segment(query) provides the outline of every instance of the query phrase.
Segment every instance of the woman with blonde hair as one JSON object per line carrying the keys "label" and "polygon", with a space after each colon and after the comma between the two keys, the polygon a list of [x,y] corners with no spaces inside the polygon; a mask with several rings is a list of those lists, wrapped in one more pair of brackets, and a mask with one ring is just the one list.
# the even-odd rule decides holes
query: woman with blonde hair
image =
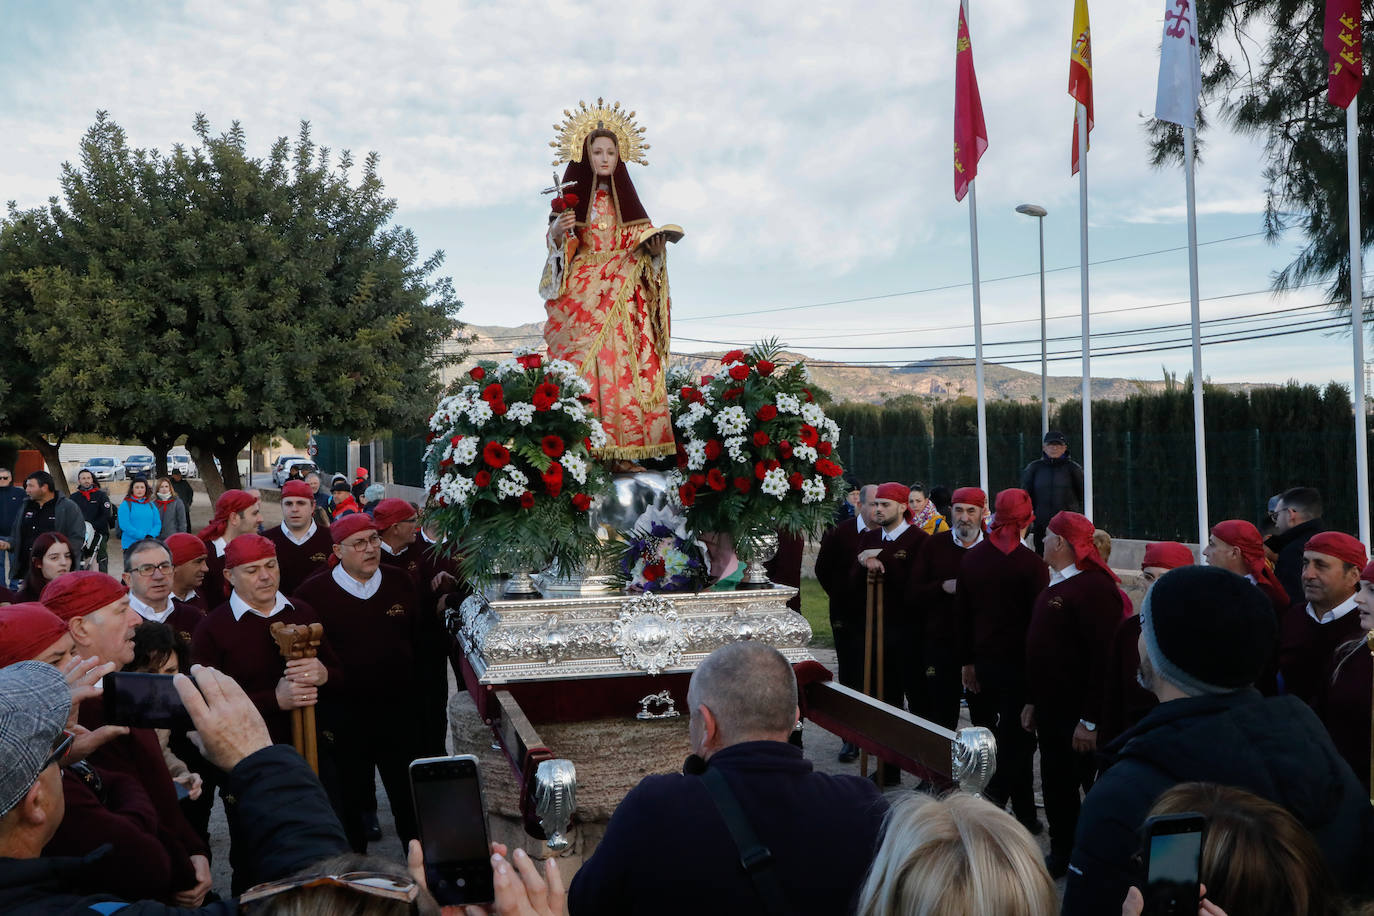
{"label": "woman with blonde hair", "polygon": [[919,794],[896,804],[888,815],[884,837],[859,896],[857,916],[1056,916],[1060,908],[1054,883],[1044,865],[1043,854],[1028,831],[1013,816],[978,797],[956,793],[941,799]]}

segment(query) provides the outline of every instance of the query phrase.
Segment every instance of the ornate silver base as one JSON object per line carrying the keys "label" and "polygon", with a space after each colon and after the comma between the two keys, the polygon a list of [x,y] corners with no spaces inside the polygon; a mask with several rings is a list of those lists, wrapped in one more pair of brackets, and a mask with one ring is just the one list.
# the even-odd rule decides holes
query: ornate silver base
{"label": "ornate silver base", "polygon": [[740,581],[736,586],[736,590],[751,590],[770,589],[775,586],[768,577],[763,561],[751,560],[747,564]]}
{"label": "ornate silver base", "polygon": [[532,575],[527,569],[513,573],[503,589],[503,597],[507,599],[535,599],[543,597],[536,586]]}

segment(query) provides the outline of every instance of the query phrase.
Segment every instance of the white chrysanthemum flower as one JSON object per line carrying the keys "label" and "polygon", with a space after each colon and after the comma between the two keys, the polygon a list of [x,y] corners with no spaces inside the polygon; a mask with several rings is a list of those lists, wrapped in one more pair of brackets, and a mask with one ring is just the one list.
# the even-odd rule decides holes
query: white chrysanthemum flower
{"label": "white chrysanthemum flower", "polygon": [[527,488],[524,481],[508,476],[503,476],[497,480],[498,495],[503,498],[513,497],[517,497],[523,494]]}
{"label": "white chrysanthemum flower", "polygon": [[487,402],[479,400],[468,406],[465,412],[471,423],[478,427],[482,426],[494,416],[493,412],[490,406]]}
{"label": "white chrysanthemum flower", "polygon": [[462,465],[470,464],[476,457],[478,452],[478,437],[469,436],[461,439],[457,446],[451,446],[451,456],[456,463]]}
{"label": "white chrysanthemum flower", "polygon": [[685,482],[685,478],[680,470],[675,468],[665,473],[665,479],[670,488],[675,489],[680,486]]}
{"label": "white chrysanthemum flower", "polygon": [[694,439],[688,442],[684,449],[687,455],[688,467],[689,470],[700,470],[704,467],[706,462],[705,447],[705,442]]}
{"label": "white chrysanthemum flower", "polygon": [[813,403],[807,403],[801,406],[801,412],[804,422],[814,427],[819,428],[824,422],[826,418],[823,411]]}
{"label": "white chrysanthemum flower", "polygon": [[823,477],[817,475],[811,479],[803,481],[801,490],[803,505],[822,501],[826,498],[826,484]]}
{"label": "white chrysanthemum flower", "polygon": [[571,380],[578,377],[578,367],[569,361],[561,359],[553,359],[548,362],[545,367],[546,375],[557,376]]}
{"label": "white chrysanthemum flower", "polygon": [[513,358],[518,358],[536,353],[536,349],[528,346],[518,346],[513,348],[512,352]]}
{"label": "white chrysanthemum flower", "polygon": [[559,458],[564,468],[565,472],[580,484],[586,484],[588,467],[585,461],[579,456],[569,451]]}
{"label": "white chrysanthemum flower", "polygon": [[535,406],[530,402],[518,402],[508,406],[507,416],[512,420],[517,422],[523,426],[528,426],[533,420],[535,412]]}
{"label": "white chrysanthemum flower", "polygon": [[590,429],[589,438],[593,448],[602,448],[608,443],[608,437],[602,425],[599,420],[593,418],[588,421]]}
{"label": "white chrysanthemum flower", "polygon": [[743,409],[737,405],[722,409],[715,419],[716,427],[722,436],[729,436],[741,434],[746,430],[749,424],[748,418]]}
{"label": "white chrysanthemum flower", "polygon": [[739,463],[747,463],[748,457],[744,449],[746,438],[742,436],[732,436],[725,439],[724,444],[728,454],[733,461]]}
{"label": "white chrysanthemum flower", "polygon": [[512,358],[500,360],[493,369],[491,374],[498,378],[522,372],[525,370]]}
{"label": "white chrysanthemum flower", "polygon": [[449,502],[459,505],[466,505],[476,488],[472,480],[461,475],[450,475],[440,485],[440,496]]}
{"label": "white chrysanthemum flower", "polygon": [[704,404],[694,401],[678,419],[675,425],[684,430],[688,430],[700,420],[708,415],[709,411]]}
{"label": "white chrysanthemum flower", "polygon": [[553,404],[551,409],[558,409],[564,411],[572,420],[579,421],[586,419],[587,413],[586,409],[581,402],[573,398],[566,398]]}
{"label": "white chrysanthemum flower", "polygon": [[799,414],[801,410],[801,400],[795,396],[785,393],[778,393],[776,397],[776,406],[779,412],[783,414]]}
{"label": "white chrysanthemum flower", "polygon": [[827,418],[823,421],[824,429],[821,434],[823,439],[832,443],[838,443],[840,434],[840,427],[833,419]]}
{"label": "white chrysanthemum flower", "polygon": [[819,452],[813,447],[805,445],[798,445],[793,447],[793,454],[795,458],[814,464],[819,459]]}
{"label": "white chrysanthemum flower", "polygon": [[789,486],[786,473],[780,468],[775,468],[766,472],[760,487],[761,492],[772,495],[781,500],[786,496],[789,490]]}

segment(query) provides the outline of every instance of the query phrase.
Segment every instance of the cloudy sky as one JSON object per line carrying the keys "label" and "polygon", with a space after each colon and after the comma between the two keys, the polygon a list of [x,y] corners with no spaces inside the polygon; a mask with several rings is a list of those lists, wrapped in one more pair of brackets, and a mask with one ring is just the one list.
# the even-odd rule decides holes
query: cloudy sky
{"label": "cloudy sky", "polygon": [[[816,358],[888,362],[973,352],[967,204],[951,193],[955,0],[873,0],[804,7],[770,0],[746,3],[565,2],[203,2],[133,4],[2,1],[8,50],[0,61],[0,197],[35,206],[56,190],[60,162],[74,157],[81,132],[106,108],[130,135],[130,143],[164,149],[194,140],[190,122],[199,110],[214,127],[241,121],[256,152],[311,122],[317,143],[378,154],[400,221],[416,231],[424,249],[447,252],[445,271],[466,304],[461,317],[473,324],[514,325],[543,317],[537,291],[549,183],[551,126],[567,107],[602,96],[636,110],[647,131],[649,167],[630,166],[645,207],[655,221],[680,223],[688,233],[670,255],[676,352],[718,349],[774,335]],[[1038,266],[1034,220],[1012,211],[1024,201],[1050,210],[1045,223],[1050,350],[1074,357],[1079,332],[1078,182],[1068,174],[1073,104],[1066,93],[1072,0],[971,0],[973,44],[991,147],[982,160],[978,194],[985,337],[990,357],[1038,370]],[[1092,2],[1097,124],[1090,158],[1090,274],[1095,348],[1140,350],[1145,342],[1187,343],[1187,331],[1168,327],[1188,321],[1182,172],[1151,170],[1143,120],[1153,108],[1163,2]],[[1299,240],[1260,237],[1262,152],[1253,140],[1214,130],[1197,178],[1203,320],[1255,317],[1210,326],[1218,339],[1293,322],[1276,310],[1318,304],[1320,286],[1279,297],[1267,292],[1272,273],[1287,263]],[[1321,382],[1351,378],[1349,338],[1324,331],[1207,346],[1203,371],[1215,380]],[[1163,368],[1185,373],[1191,364],[1186,347],[1094,359],[1094,374],[1159,379]],[[1074,375],[1076,358],[1051,363],[1051,374]]]}

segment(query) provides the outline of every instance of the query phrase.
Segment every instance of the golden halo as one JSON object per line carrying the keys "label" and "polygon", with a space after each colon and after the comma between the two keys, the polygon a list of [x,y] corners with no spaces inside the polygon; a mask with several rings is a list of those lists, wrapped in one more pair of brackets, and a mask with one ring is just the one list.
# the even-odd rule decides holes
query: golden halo
{"label": "golden halo", "polygon": [[622,110],[618,101],[608,108],[602,98],[598,98],[596,107],[589,108],[584,101],[579,101],[577,111],[564,110],[565,119],[562,123],[553,125],[557,138],[548,144],[557,151],[552,165],[582,161],[585,138],[596,129],[609,129],[617,138],[619,155],[622,161],[648,165],[643,152],[651,147],[643,141],[644,129],[636,125],[633,119],[636,112]]}

